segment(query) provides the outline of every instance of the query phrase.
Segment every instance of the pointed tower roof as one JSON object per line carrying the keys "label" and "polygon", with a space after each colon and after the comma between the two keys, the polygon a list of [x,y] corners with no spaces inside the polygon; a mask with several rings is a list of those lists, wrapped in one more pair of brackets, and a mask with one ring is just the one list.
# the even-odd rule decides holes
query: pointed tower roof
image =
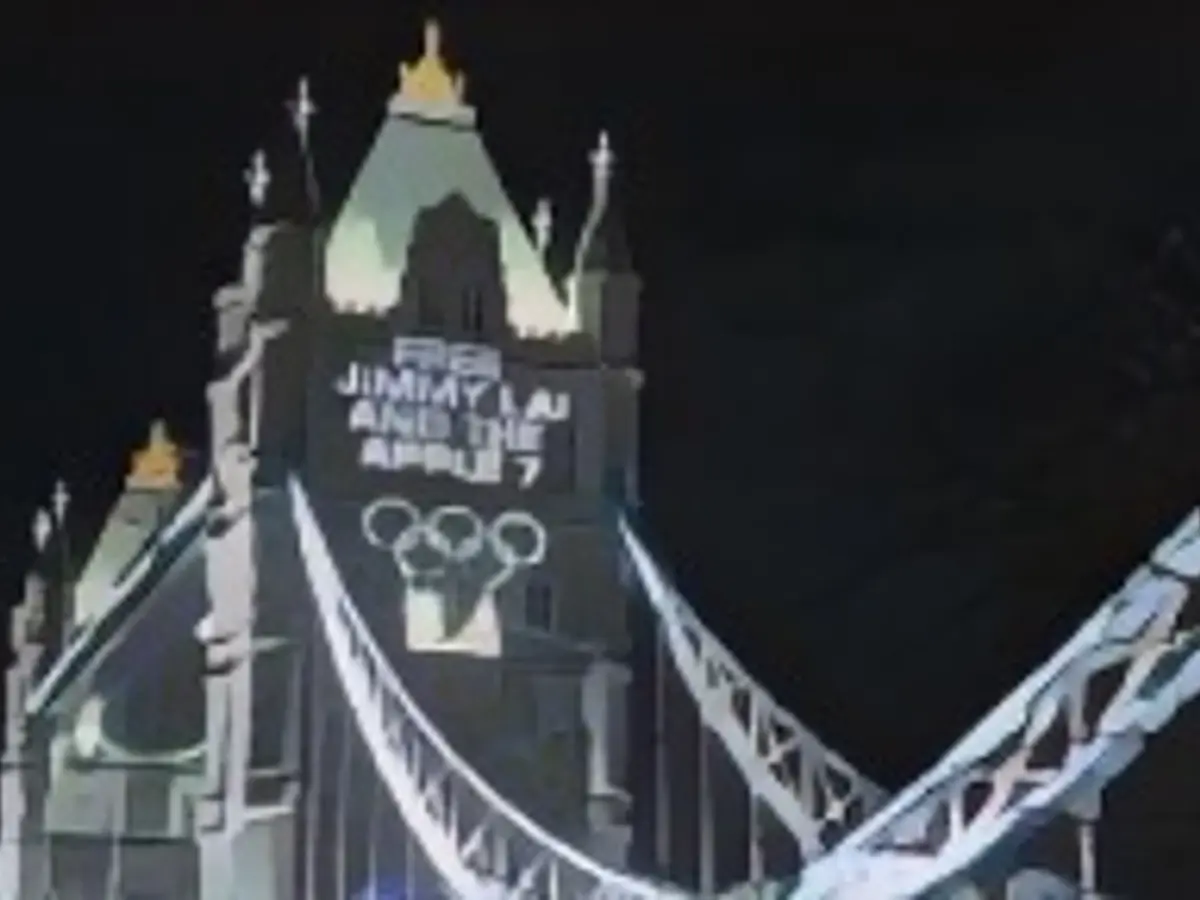
{"label": "pointed tower roof", "polygon": [[571,330],[567,308],[553,285],[525,225],[509,200],[475,126],[474,111],[463,102],[465,81],[461,74],[452,73],[440,54],[441,38],[436,22],[426,25],[424,55],[417,63],[401,65],[399,90],[389,103],[388,114],[336,220],[326,248],[326,293],[338,309],[382,312],[400,302],[400,284],[416,216],[457,193],[480,215],[490,219],[497,228],[508,303],[508,318],[514,330],[521,335],[557,335]]}
{"label": "pointed tower roof", "polygon": [[146,444],[132,454],[124,491],[110,510],[78,580],[75,599],[75,621],[80,622],[101,616],[113,601],[113,588],[131,562],[161,525],[168,510],[173,506],[181,485],[182,449],[171,439],[165,422],[157,420],[151,424]]}

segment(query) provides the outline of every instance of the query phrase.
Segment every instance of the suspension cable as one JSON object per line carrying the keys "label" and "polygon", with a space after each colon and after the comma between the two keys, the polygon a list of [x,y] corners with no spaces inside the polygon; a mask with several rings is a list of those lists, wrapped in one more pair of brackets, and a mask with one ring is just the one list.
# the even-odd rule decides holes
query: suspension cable
{"label": "suspension cable", "polygon": [[764,880],[764,856],[761,829],[762,828],[760,802],[753,786],[749,785],[748,816],[748,873],[750,883],[756,884]]}
{"label": "suspension cable", "polygon": [[43,790],[40,800],[42,806],[41,821],[41,832],[43,880],[47,900],[57,900],[57,893],[55,885],[53,858],[53,845],[49,828],[48,818],[46,814],[47,808],[45,795],[47,791]]}
{"label": "suspension cable", "polygon": [[369,889],[367,900],[379,900],[378,845],[378,834],[380,815],[380,805],[378,801],[378,791],[372,790],[369,793],[367,874]]}
{"label": "suspension cable", "polygon": [[105,895],[106,900],[122,900],[122,866],[121,837],[125,827],[125,805],[128,785],[122,780],[115,806],[109,816],[109,861],[107,883]]}
{"label": "suspension cable", "polygon": [[714,833],[711,764],[709,742],[709,731],[701,720],[698,725],[698,836],[699,844],[698,851],[699,885],[701,896],[707,898],[712,897],[715,892],[715,837]]}
{"label": "suspension cable", "polygon": [[655,685],[654,708],[655,795],[655,857],[659,876],[665,878],[670,877],[670,810],[669,765],[667,751],[666,707],[667,665],[664,626],[656,620],[655,631],[655,652],[654,671]]}
{"label": "suspension cable", "polygon": [[1082,900],[1098,900],[1099,896],[1095,843],[1096,837],[1095,822],[1081,817],[1077,823],[1077,835],[1079,855],[1080,887]]}
{"label": "suspension cable", "polygon": [[404,837],[404,879],[403,877],[405,899],[415,896],[415,876],[413,863],[414,859],[411,830],[409,825],[406,821],[403,825]]}
{"label": "suspension cable", "polygon": [[[301,554],[333,668],[372,763],[438,880],[466,900],[481,900],[542,894],[562,898],[562,891],[612,900],[666,900],[682,896],[670,887],[609,868],[575,846],[554,835],[504,799],[456,753],[408,693],[350,597],[299,480],[293,476],[289,485]],[[486,840],[494,839],[514,846],[521,855],[516,866],[506,866],[503,873],[488,872],[478,861]],[[466,812],[472,826],[470,846],[464,845],[460,814]],[[445,804],[447,790],[460,795],[450,807]],[[397,743],[395,729],[402,729]]]}
{"label": "suspension cable", "polygon": [[347,846],[347,821],[351,768],[351,717],[348,709],[344,709],[342,716],[342,726],[340,736],[339,759],[336,800],[336,861],[337,883],[336,896],[338,900],[346,900],[348,887]]}
{"label": "suspension cable", "polygon": [[309,726],[311,753],[309,761],[310,775],[306,793],[306,807],[305,892],[306,900],[318,900],[316,867],[320,817],[320,800],[322,783],[323,739],[328,717],[327,707],[320,694],[322,683],[322,654],[318,651],[317,634],[318,625],[314,620],[310,639],[310,655],[311,663],[309,699],[311,713]]}

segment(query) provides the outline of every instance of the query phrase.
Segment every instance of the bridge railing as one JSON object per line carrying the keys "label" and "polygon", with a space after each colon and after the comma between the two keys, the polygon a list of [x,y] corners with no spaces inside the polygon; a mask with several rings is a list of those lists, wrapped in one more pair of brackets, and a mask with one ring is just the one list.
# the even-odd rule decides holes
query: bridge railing
{"label": "bridge railing", "polygon": [[1200,512],[1195,512],[1053,657],[1031,675],[928,772],[804,874],[792,900],[894,900],[919,896],[953,882],[1000,844],[1062,812],[1085,821],[1098,816],[1100,792],[1139,755],[1147,737],[1164,726],[1182,705],[1200,693],[1200,606],[1195,589],[1200,573]]}
{"label": "bridge railing", "polygon": [[803,864],[823,855],[883,804],[885,793],[824,744],[747,672],[735,657],[703,623],[679,592],[674,588],[628,520],[621,518],[618,525],[625,550],[659,622],[672,663],[696,705],[703,727],[716,734],[741,775],[754,800],[764,803],[797,842]]}

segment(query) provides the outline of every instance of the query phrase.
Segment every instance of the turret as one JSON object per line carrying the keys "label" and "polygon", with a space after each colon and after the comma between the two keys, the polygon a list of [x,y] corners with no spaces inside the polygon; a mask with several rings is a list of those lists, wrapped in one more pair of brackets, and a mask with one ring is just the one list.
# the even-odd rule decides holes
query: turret
{"label": "turret", "polygon": [[[269,168],[265,152],[255,151],[245,178],[252,210],[252,223],[243,250],[242,269],[239,283],[220,289],[214,301],[220,312],[219,350],[233,350],[245,336],[244,323],[251,317],[260,320],[294,317],[307,311],[307,301],[318,282],[314,230],[305,219],[312,218],[312,211],[301,213],[295,200],[274,198],[276,180]],[[306,187],[303,207],[315,202],[315,188]],[[302,149],[307,146],[307,122],[301,132]],[[307,88],[302,88],[302,95],[307,103]],[[307,171],[306,157],[300,164]]]}
{"label": "turret", "polygon": [[49,666],[62,650],[74,627],[75,617],[75,565],[67,520],[67,515],[72,499],[64,479],[57,479],[54,485],[48,508],[39,512],[35,520],[35,538],[38,548],[38,564],[44,575],[45,597],[42,607],[44,613],[41,668]]}
{"label": "turret", "polygon": [[[32,741],[25,713],[26,699],[38,675],[46,645],[46,584],[36,565],[26,577],[24,596],[11,612],[10,639],[13,657],[5,676],[5,723],[3,755],[0,759],[0,900],[18,900],[38,870],[27,857],[33,831],[41,826],[46,781],[44,734],[38,733]],[[52,529],[49,512],[40,509],[35,518],[33,533],[37,555],[40,561]]]}
{"label": "turret", "polygon": [[[12,658],[6,673],[6,690],[4,750],[5,764],[16,764],[21,758],[25,743],[25,702],[28,691],[36,679],[39,665],[45,647],[46,593],[45,579],[35,566],[27,575],[22,599],[12,610],[10,621],[10,643]],[[35,548],[40,556],[49,538],[50,528],[49,514],[44,510],[39,510],[34,525]]]}
{"label": "turret", "polygon": [[612,178],[615,159],[607,134],[602,132],[596,148],[591,155],[593,185],[591,206],[576,251],[574,265],[569,285],[572,314],[581,330],[594,338],[604,363],[617,366],[632,366],[636,364],[641,279],[634,269],[624,224],[612,187]]}
{"label": "turret", "polygon": [[182,485],[183,451],[170,437],[165,421],[157,420],[151,424],[146,444],[132,454],[124,490],[110,511],[88,559],[80,572],[74,595],[74,628],[101,617],[109,610],[114,598],[113,589],[128,566],[162,524],[176,502]]}
{"label": "turret", "polygon": [[303,442],[304,374],[307,358],[308,325],[319,306],[317,299],[323,279],[319,266],[319,193],[314,176],[309,146],[311,119],[316,111],[306,78],[300,80],[297,96],[286,104],[299,149],[295,178],[284,178],[286,192],[303,197],[280,197],[276,179],[262,150],[255,153],[245,177],[252,213],[252,223],[244,247],[240,281],[216,291],[213,307],[217,321],[217,375],[227,373],[245,356],[256,324],[268,325],[283,338],[272,342],[247,389],[253,412],[248,419],[258,433],[246,436],[268,463],[258,469],[259,481],[276,482],[283,471],[297,462]]}

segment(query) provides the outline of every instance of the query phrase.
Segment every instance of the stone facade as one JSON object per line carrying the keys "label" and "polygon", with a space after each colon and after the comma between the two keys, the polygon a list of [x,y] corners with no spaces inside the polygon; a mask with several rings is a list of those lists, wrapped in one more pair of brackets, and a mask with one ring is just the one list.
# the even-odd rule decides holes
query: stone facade
{"label": "stone facade", "polygon": [[[304,607],[294,538],[283,524],[286,479],[295,474],[309,485],[336,553],[352,573],[351,587],[410,689],[459,752],[516,806],[602,860],[624,866],[629,845],[626,718],[630,646],[611,505],[633,499],[637,450],[637,310],[640,291],[610,199],[611,151],[594,167],[595,197],[570,280],[558,285],[543,262],[540,243],[512,208],[474,127],[474,115],[426,55],[392,103],[377,140],[328,236],[310,221],[261,224],[250,232],[241,280],[216,292],[216,376],[210,385],[211,444],[202,476],[166,470],[174,457],[148,447],[152,478],[132,478],[78,578],[48,549],[18,614],[17,661],[8,676],[9,717],[4,765],[0,899],[124,898],[128,900],[288,900],[302,895],[308,800],[313,706],[341,699],[312,687],[313,624]],[[407,335],[492,348],[527,389],[570,398],[569,434],[557,443],[532,438],[548,461],[544,481],[464,484],[444,472],[371,470],[325,446],[347,428],[344,410],[315,399],[332,388],[321,360],[344,360]],[[518,509],[545,539],[536,561],[484,577],[466,603],[488,602],[493,653],[464,652],[447,634],[414,644],[413,582],[361,534],[362,508],[381,497],[401,495],[424,511],[466,506],[497,535]],[[47,596],[81,599],[55,639],[29,623],[46,619]],[[505,553],[528,552],[516,530]]]}

